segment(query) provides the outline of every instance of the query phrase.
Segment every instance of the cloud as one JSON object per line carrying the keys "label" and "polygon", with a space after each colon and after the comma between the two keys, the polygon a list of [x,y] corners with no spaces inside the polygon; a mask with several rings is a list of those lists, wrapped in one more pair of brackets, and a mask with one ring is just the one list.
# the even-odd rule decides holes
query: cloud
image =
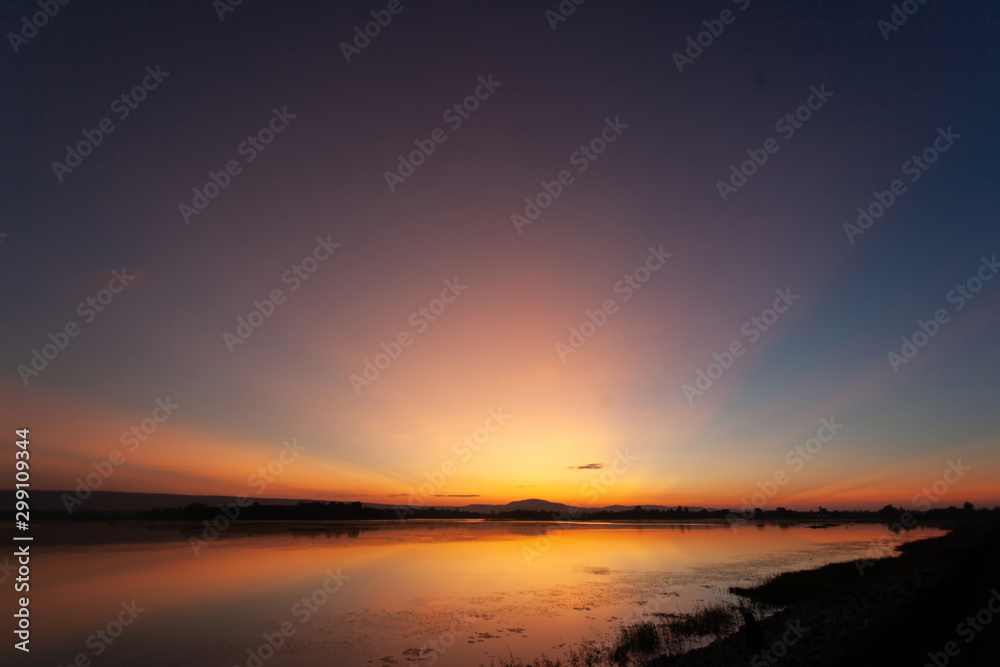
{"label": "cloud", "polygon": [[461,498],[469,498],[480,497],[480,494],[435,494],[434,497],[440,497]]}
{"label": "cloud", "polygon": [[605,465],[601,463],[590,463],[585,465],[577,466],[572,466],[568,469],[585,470],[591,470],[602,469]]}

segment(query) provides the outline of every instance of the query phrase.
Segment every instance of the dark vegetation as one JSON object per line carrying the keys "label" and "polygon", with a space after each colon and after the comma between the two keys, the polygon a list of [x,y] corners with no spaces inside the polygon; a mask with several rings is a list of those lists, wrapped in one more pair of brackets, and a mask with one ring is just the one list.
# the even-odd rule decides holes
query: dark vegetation
{"label": "dark vegetation", "polygon": [[[860,667],[926,663],[930,651],[939,653],[947,642],[956,640],[955,625],[982,608],[997,589],[996,564],[1000,555],[1000,525],[994,522],[971,520],[950,523],[948,535],[898,545],[899,556],[874,558],[861,576],[855,562],[833,564],[810,570],[779,574],[751,587],[729,589],[744,602],[703,605],[686,614],[655,613],[622,626],[608,646],[587,642],[557,660],[542,656],[529,662],[511,656],[499,658],[499,667],[682,667],[737,664],[742,665],[788,664],[827,667],[846,665]],[[783,660],[747,646],[741,611],[750,611],[761,622],[768,642],[781,637],[788,621],[802,621],[809,630]],[[995,667],[1000,650],[1000,621],[995,621],[980,631],[972,643],[961,643],[961,660],[953,660],[955,665]],[[972,513],[976,519],[988,518],[993,512]]]}
{"label": "dark vegetation", "polygon": [[[894,524],[903,529],[924,521],[1000,520],[1000,508],[975,509],[968,503],[962,508],[952,507],[921,512],[911,512],[889,506],[877,511],[831,510],[800,511],[778,508],[772,511],[755,510],[747,513],[735,513],[729,510],[690,510],[684,507],[669,510],[636,508],[618,511],[604,510],[590,511],[580,508],[571,508],[562,512],[523,510],[478,512],[446,507],[401,506],[397,508],[371,507],[358,502],[348,503],[317,501],[301,501],[297,504],[268,504],[255,501],[244,507],[240,507],[236,521],[281,521],[314,520],[338,521],[357,520],[466,519],[551,522],[600,521],[674,522],[725,521],[741,526],[763,525],[770,523],[815,521],[818,528],[850,522],[868,522]],[[154,509],[146,511],[94,511],[79,507],[70,515],[63,510],[33,511],[35,519],[82,521],[135,520],[164,521],[200,521],[213,519],[226,507],[231,515],[236,505],[216,506],[200,503],[193,503],[183,507]],[[13,512],[0,512],[0,519],[13,519]]]}

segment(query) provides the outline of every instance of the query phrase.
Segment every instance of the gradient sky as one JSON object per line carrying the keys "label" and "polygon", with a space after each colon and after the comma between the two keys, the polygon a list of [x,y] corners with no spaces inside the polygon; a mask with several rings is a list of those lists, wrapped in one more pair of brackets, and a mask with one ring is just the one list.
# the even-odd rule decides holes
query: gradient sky
{"label": "gradient sky", "polygon": [[[553,30],[545,13],[558,2],[409,2],[348,64],[340,45],[387,3],[244,2],[220,19],[211,3],[70,3],[18,49],[2,44],[0,240],[3,429],[32,428],[34,488],[69,489],[118,449],[126,460],[100,485],[101,490],[231,494],[402,503],[436,477],[424,504],[502,503],[532,496],[579,505],[642,504],[738,506],[781,470],[789,477],[763,507],[908,507],[956,461],[969,468],[933,505],[1000,503],[999,280],[991,281],[959,311],[947,295],[1000,253],[1000,190],[997,186],[1000,10],[993,2],[927,3],[885,40],[877,24],[892,14],[891,2],[586,2]],[[233,354],[222,337],[276,288],[288,298]],[[851,243],[843,227],[897,178],[907,189],[875,224]],[[107,117],[116,128],[60,183],[51,164]],[[913,359],[894,370],[887,356],[940,308],[951,318]],[[716,184],[771,136],[781,148],[723,202]],[[439,127],[448,139],[392,192],[384,174]],[[232,159],[242,170],[188,225],[178,209]],[[565,169],[574,179],[532,225],[516,229],[510,218]],[[609,298],[618,308],[580,350],[561,360],[556,346]],[[704,394],[689,401],[682,389],[736,340],[746,349]],[[681,73],[673,56],[728,7],[735,20]],[[18,369],[72,320],[81,330],[38,375],[23,382]],[[350,379],[403,331],[413,343],[359,393]],[[340,247],[294,292],[281,276],[315,249],[318,236]],[[76,309],[123,268],[137,277],[90,322]],[[132,452],[119,439],[166,398],[181,406]],[[122,121],[110,105],[157,66],[170,74]],[[250,163],[237,147],[269,122],[276,107],[296,116]],[[934,143],[940,127],[961,136],[913,183],[902,164]],[[774,125],[822,86],[834,94],[788,139]],[[660,247],[671,256],[628,301],[614,287]],[[581,174],[571,156],[605,129],[607,118],[628,125]],[[456,130],[442,116],[489,77],[500,84]],[[410,318],[455,280],[468,287],[424,330]],[[799,299],[754,341],[742,331],[788,288]],[[261,490],[250,479],[293,439],[306,450]],[[823,418],[844,425],[809,462],[785,456],[817,434]],[[500,410],[510,417],[474,452],[453,448]],[[17,30],[36,3],[18,0],[0,9],[3,32]]]}

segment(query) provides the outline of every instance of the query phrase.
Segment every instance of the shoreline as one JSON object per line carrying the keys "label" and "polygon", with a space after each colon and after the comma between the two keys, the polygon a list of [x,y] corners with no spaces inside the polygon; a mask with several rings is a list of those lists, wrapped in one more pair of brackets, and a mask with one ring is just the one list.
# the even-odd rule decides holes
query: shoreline
{"label": "shoreline", "polygon": [[913,541],[899,546],[900,555],[877,559],[861,573],[855,562],[834,564],[781,574],[762,585],[731,591],[754,601],[771,605],[784,601],[781,610],[758,621],[766,648],[750,649],[745,628],[710,644],[684,653],[659,656],[646,661],[647,667],[707,667],[711,665],[807,665],[811,666],[925,664],[929,653],[942,652],[950,640],[959,644],[959,659],[945,655],[949,665],[996,665],[1000,631],[1000,618],[967,644],[954,635],[956,626],[966,615],[976,615],[1000,584],[1000,525],[955,524],[947,535]]}
{"label": "shoreline", "polygon": [[[777,610],[757,621],[768,653],[750,652],[733,603],[726,609],[702,609],[717,616],[698,619],[698,611],[680,614],[646,615],[625,626],[598,651],[601,661],[580,664],[623,664],[659,667],[721,665],[787,665],[897,664],[898,641],[888,641],[885,637],[908,638],[913,627],[924,627],[918,636],[927,638],[926,650],[905,664],[924,665],[927,652],[939,651],[956,638],[954,630],[964,604],[967,614],[975,614],[1000,585],[1000,522],[934,522],[920,527],[948,530],[943,536],[916,538],[859,569],[858,560],[835,562],[817,568],[785,571],[762,583],[745,588],[731,587],[729,593],[745,598],[747,608]],[[39,526],[62,536],[66,546],[84,547],[99,543],[130,542],[136,531],[143,532],[142,542],[175,541],[178,536],[202,526],[192,521],[39,521]],[[235,521],[228,537],[313,533],[353,537],[359,532],[402,529],[401,521]],[[720,528],[726,524],[621,521],[617,522],[579,522],[580,528],[608,526],[680,526]],[[499,522],[477,520],[431,519],[406,521],[413,527],[449,524],[488,527]],[[963,592],[942,612],[924,598],[936,591],[939,598],[948,599],[940,590],[947,580],[949,589]],[[965,663],[952,661],[948,665],[977,664],[972,656],[990,644],[983,633],[970,648],[963,645]],[[831,524],[808,521],[759,522],[801,526],[822,530]],[[514,529],[557,525],[549,522],[507,521]],[[627,652],[632,662],[616,663],[609,658],[616,652]],[[566,662],[501,662],[501,665],[578,664]],[[651,657],[671,646],[676,652],[693,644],[699,646],[685,652]],[[918,615],[905,623],[899,620],[906,611]],[[844,522],[838,525],[870,525],[876,522]],[[708,638],[730,633],[704,646]],[[1000,618],[990,631],[1000,630]],[[55,547],[61,540],[46,540]],[[774,661],[779,649],[782,659]]]}

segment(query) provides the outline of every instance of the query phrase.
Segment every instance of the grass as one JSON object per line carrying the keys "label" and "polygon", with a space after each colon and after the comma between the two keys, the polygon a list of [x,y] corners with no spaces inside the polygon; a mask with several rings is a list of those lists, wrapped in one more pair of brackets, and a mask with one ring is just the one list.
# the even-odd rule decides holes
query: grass
{"label": "grass", "polygon": [[673,615],[664,622],[664,626],[671,636],[680,639],[691,639],[711,636],[718,637],[727,635],[739,625],[738,609],[735,605],[727,604],[699,605],[692,614]]}
{"label": "grass", "polygon": [[[857,583],[860,578],[859,571],[853,562],[831,564],[816,569],[782,573],[764,580],[761,584],[750,587],[730,587],[730,592],[764,604],[780,607],[820,598],[841,590],[846,586]],[[875,574],[876,565],[866,571],[866,576]]]}
{"label": "grass", "polygon": [[499,663],[490,663],[498,667],[624,667],[644,665],[652,656],[665,652],[677,653],[687,650],[695,643],[726,636],[736,630],[741,624],[738,605],[719,603],[710,605],[700,604],[693,612],[686,614],[655,613],[656,621],[645,620],[623,625],[612,643],[606,646],[600,646],[592,642],[571,650],[567,657],[554,660],[543,655],[528,663],[512,655],[498,658]]}
{"label": "grass", "polygon": [[731,587],[730,592],[748,599],[745,606],[729,603],[701,604],[688,614],[654,613],[651,619],[623,625],[611,645],[603,646],[590,642],[570,652],[566,658],[552,660],[544,656],[527,663],[513,656],[501,658],[498,667],[636,667],[644,665],[652,655],[686,651],[710,640],[725,637],[742,626],[741,607],[746,606],[759,618],[764,610],[857,590],[856,586],[919,567],[962,552],[982,537],[985,528],[973,525],[957,525],[945,536],[906,543],[898,547],[901,556],[874,560],[861,577],[854,562],[830,564],[816,569],[779,574],[751,587]]}
{"label": "grass", "polygon": [[729,603],[717,603],[707,605],[701,604],[690,614],[656,614],[662,619],[659,626],[663,641],[663,648],[672,653],[679,653],[689,650],[697,643],[707,643],[706,640],[714,640],[727,636],[739,628],[742,623],[739,606]]}
{"label": "grass", "polygon": [[662,642],[660,632],[656,624],[646,621],[621,626],[614,648],[611,653],[611,660],[617,665],[627,665],[632,660],[640,660],[660,650]]}
{"label": "grass", "polygon": [[855,562],[829,564],[815,569],[782,573],[764,580],[760,584],[749,587],[731,587],[729,592],[760,603],[775,607],[782,607],[844,593],[861,584],[878,580],[961,552],[983,535],[982,526],[957,526],[949,533],[940,537],[924,539],[906,543],[895,548],[902,554],[897,557],[885,557],[872,560],[870,566],[865,565],[863,577]]}

